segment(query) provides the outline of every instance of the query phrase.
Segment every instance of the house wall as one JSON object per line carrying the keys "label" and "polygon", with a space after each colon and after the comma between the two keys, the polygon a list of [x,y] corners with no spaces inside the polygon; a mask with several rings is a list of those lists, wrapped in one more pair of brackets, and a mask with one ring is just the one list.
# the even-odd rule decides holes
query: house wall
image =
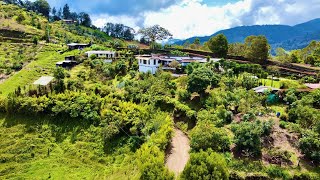
{"label": "house wall", "polygon": [[94,54],[99,58],[115,58],[115,56],[116,58],[115,53],[106,53],[108,54],[104,53],[88,53],[88,57],[89,57]]}
{"label": "house wall", "polygon": [[152,73],[153,74],[155,74],[159,66],[158,59],[154,59],[150,58],[151,59],[147,59],[143,58],[145,59],[138,59],[139,69],[140,72],[144,72],[147,73],[148,71]]}

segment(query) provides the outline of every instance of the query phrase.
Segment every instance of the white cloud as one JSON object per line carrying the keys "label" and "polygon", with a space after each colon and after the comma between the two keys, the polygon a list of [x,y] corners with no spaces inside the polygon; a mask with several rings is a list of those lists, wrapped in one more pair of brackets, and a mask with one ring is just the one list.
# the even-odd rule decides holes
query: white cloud
{"label": "white cloud", "polygon": [[174,36],[174,38],[184,39],[193,36],[201,36],[210,35],[220,30],[242,25],[282,24],[292,25],[304,22],[318,17],[318,12],[320,8],[320,0],[240,0],[235,3],[230,3],[220,6],[210,6],[206,5],[204,0],[183,0],[180,2],[157,11],[152,11],[146,10],[135,16],[125,15],[119,16],[101,15],[93,17],[93,23],[100,27],[105,23],[108,22],[122,23],[137,29],[142,26],[146,27],[158,24],[168,29]]}

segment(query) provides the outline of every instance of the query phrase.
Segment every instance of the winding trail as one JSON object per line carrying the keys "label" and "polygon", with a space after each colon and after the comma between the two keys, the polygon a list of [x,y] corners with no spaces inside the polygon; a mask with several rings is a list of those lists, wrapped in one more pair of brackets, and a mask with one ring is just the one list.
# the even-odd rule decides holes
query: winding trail
{"label": "winding trail", "polygon": [[174,133],[175,133],[173,138],[172,139],[171,144],[168,150],[167,151],[166,165],[170,171],[174,172],[177,177],[181,172],[182,172],[188,161],[190,156],[189,155],[190,145],[189,138],[180,130],[176,128],[175,127]]}

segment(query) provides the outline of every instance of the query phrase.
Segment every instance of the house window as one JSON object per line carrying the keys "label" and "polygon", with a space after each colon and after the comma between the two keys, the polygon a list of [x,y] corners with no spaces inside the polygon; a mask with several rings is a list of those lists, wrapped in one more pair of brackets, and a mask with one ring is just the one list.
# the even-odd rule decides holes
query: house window
{"label": "house window", "polygon": [[147,61],[145,60],[143,60],[143,64],[147,64]]}
{"label": "house window", "polygon": [[148,65],[150,65],[150,60],[148,60]]}
{"label": "house window", "polygon": [[155,66],[156,64],[156,60],[153,60],[154,64]]}

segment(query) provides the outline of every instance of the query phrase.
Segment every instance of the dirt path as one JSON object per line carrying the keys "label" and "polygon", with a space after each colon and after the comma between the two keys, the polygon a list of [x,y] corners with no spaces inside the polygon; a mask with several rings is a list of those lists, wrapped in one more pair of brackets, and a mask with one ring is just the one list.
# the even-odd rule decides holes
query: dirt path
{"label": "dirt path", "polygon": [[181,130],[177,129],[175,129],[174,133],[175,133],[170,146],[167,152],[166,165],[169,169],[170,171],[174,172],[177,177],[183,170],[189,159],[189,155],[190,145],[189,139]]}

